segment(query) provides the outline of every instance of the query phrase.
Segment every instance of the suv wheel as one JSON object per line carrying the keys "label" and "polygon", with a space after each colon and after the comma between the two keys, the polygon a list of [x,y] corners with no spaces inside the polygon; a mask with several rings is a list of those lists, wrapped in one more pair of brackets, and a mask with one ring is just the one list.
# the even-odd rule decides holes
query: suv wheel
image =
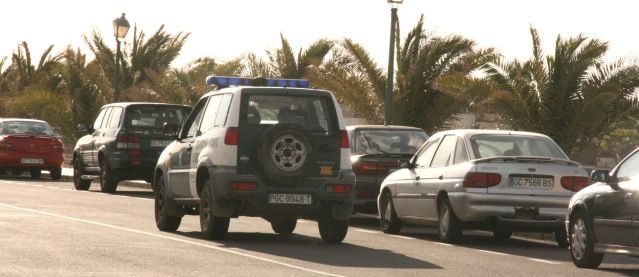
{"label": "suv wheel", "polygon": [[271,225],[274,232],[283,235],[291,235],[296,227],[297,219],[285,219],[283,220],[275,220],[271,221]]}
{"label": "suv wheel", "polygon": [[50,176],[52,180],[60,180],[61,178],[61,173],[62,169],[60,168],[56,168],[51,170],[50,171]]}
{"label": "suv wheel", "polygon": [[601,264],[604,254],[594,252],[594,239],[590,219],[585,213],[586,212],[579,211],[569,220],[569,240],[570,253],[574,264],[578,267],[583,268],[596,268]]}
{"label": "suv wheel", "polygon": [[174,216],[169,214],[170,210],[177,208],[175,204],[172,199],[168,199],[165,192],[164,177],[159,175],[155,189],[155,218],[156,224],[159,230],[164,231],[176,231],[181,223],[182,217],[180,216]]}
{"label": "suv wheel", "polygon": [[30,173],[31,179],[39,179],[41,175],[41,170],[39,169],[35,169],[37,170],[31,170]]}
{"label": "suv wheel", "polygon": [[117,179],[114,172],[110,169],[108,163],[105,159],[100,159],[100,184],[101,192],[108,193],[112,193],[116,191],[118,183]]}
{"label": "suv wheel", "polygon": [[330,212],[320,216],[318,220],[318,224],[320,235],[325,243],[332,243],[336,244],[342,242],[346,235],[348,230],[348,220],[339,220],[333,219]]}
{"label": "suv wheel", "polygon": [[440,240],[445,241],[443,242],[453,243],[459,240],[461,236],[463,231],[462,224],[456,216],[453,210],[449,198],[444,198],[440,203],[438,208],[439,212],[439,227],[438,229]]}
{"label": "suv wheel", "polygon": [[212,207],[213,196],[211,192],[211,187],[210,180],[206,180],[203,186],[202,193],[200,199],[200,205],[199,209],[200,213],[200,220],[201,230],[204,237],[208,239],[219,240],[223,239],[228,232],[230,218],[226,217],[220,217],[214,216],[213,212]]}
{"label": "suv wheel", "polygon": [[81,175],[82,175],[84,171],[82,170],[81,163],[79,159],[75,159],[74,162],[73,170],[74,170],[73,176],[74,186],[76,190],[88,190],[91,184],[91,180],[85,180],[81,179]]}
{"label": "suv wheel", "polygon": [[278,124],[265,132],[264,136],[258,144],[257,153],[257,159],[266,176],[274,182],[282,184],[292,184],[299,180],[304,174],[308,161],[312,161],[313,147],[308,134],[301,128],[286,124]]}
{"label": "suv wheel", "polygon": [[391,234],[396,234],[400,232],[402,225],[394,209],[392,201],[391,194],[386,190],[381,197],[380,206],[380,221],[382,228],[383,232]]}

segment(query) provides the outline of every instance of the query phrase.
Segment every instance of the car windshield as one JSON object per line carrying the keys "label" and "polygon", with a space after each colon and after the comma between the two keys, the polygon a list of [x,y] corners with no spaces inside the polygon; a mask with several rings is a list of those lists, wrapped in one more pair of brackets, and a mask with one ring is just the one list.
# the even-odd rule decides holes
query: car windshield
{"label": "car windshield", "polygon": [[189,111],[188,108],[177,106],[134,106],[127,109],[125,121],[127,127],[148,128],[161,128],[165,122],[171,124],[176,124],[180,126],[186,117]]}
{"label": "car windshield", "polygon": [[558,145],[548,138],[543,137],[520,135],[485,134],[472,136],[470,140],[474,154],[476,158],[487,158],[499,156],[527,156],[546,157],[564,159],[568,159]]}
{"label": "car windshield", "polygon": [[293,124],[301,126],[309,131],[318,132],[334,132],[337,125],[333,121],[334,115],[330,112],[332,109],[332,103],[328,97],[316,96],[291,96],[260,94],[251,94],[249,97],[246,115],[244,122],[247,124],[258,124],[262,125],[275,124]]}
{"label": "car windshield", "polygon": [[360,130],[357,130],[353,133],[355,137],[352,149],[353,154],[378,154],[401,153],[415,153],[420,146],[426,141],[428,137],[425,132],[413,130],[400,130],[396,129],[386,130],[381,130],[371,129],[369,130],[364,129]]}
{"label": "car windshield", "polygon": [[0,134],[28,134],[41,135],[54,136],[54,131],[47,123],[35,121],[4,121],[0,123]]}

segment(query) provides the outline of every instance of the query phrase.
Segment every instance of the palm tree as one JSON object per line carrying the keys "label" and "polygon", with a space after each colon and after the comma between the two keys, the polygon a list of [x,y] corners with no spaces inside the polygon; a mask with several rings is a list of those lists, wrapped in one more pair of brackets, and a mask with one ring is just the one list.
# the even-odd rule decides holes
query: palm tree
{"label": "palm tree", "polygon": [[36,65],[33,64],[30,50],[27,42],[23,41],[18,46],[17,51],[13,53],[10,66],[6,69],[4,80],[8,82],[7,86],[7,90],[13,93],[22,93],[29,88],[38,89],[52,90],[56,88],[59,81],[56,77],[55,70],[59,63],[61,56],[52,54],[53,45],[51,45],[44,51]]}
{"label": "palm tree", "polygon": [[524,62],[518,61],[489,63],[484,67],[488,76],[490,95],[484,101],[514,129],[534,131],[550,135],[567,153],[574,153],[608,133],[621,123],[639,115],[639,103],[636,94],[639,84],[639,67],[635,61],[621,59],[609,64],[603,63],[602,59],[608,49],[608,43],[595,39],[590,39],[582,35],[566,39],[558,36],[555,45],[555,53],[544,57],[538,33],[532,26],[530,32],[532,37],[533,57]]}
{"label": "palm tree", "polygon": [[[424,35],[423,20],[423,15],[417,24],[408,34],[402,44],[396,39],[397,51],[397,85],[393,93],[393,117],[396,124],[416,126],[422,128],[430,133],[447,127],[456,115],[467,110],[468,104],[465,99],[449,93],[441,88],[446,86],[445,82],[454,76],[466,76],[487,61],[494,60],[497,56],[493,49],[476,49],[475,43],[471,40],[457,36],[441,37]],[[363,47],[349,39],[345,39],[342,45],[355,63],[353,75],[364,79],[371,93],[364,94],[373,99],[367,110],[379,110],[385,98],[387,77],[384,73],[384,69],[373,62],[369,55]],[[357,99],[345,98],[345,102],[354,106],[362,106],[364,99]],[[339,89],[338,95],[347,96],[348,92]],[[380,122],[382,118],[376,117],[372,122]],[[356,110],[356,115],[362,115]]]}
{"label": "palm tree", "polygon": [[323,64],[324,59],[333,47],[335,42],[325,39],[319,39],[314,42],[304,51],[300,50],[297,55],[297,60],[287,39],[281,34],[280,35],[282,47],[274,52],[267,51],[272,71],[277,77],[286,78],[294,78],[298,79],[307,77],[307,75],[312,67],[318,67]]}

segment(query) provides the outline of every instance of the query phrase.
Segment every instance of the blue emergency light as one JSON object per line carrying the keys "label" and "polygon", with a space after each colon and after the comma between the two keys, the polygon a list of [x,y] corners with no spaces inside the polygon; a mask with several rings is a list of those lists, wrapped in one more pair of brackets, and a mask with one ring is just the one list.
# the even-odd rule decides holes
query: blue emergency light
{"label": "blue emergency light", "polygon": [[216,76],[209,76],[206,80],[207,85],[215,85],[220,88],[231,86],[257,86],[280,87],[305,88],[310,88],[310,81],[303,79],[290,79],[268,78],[254,78],[238,77]]}

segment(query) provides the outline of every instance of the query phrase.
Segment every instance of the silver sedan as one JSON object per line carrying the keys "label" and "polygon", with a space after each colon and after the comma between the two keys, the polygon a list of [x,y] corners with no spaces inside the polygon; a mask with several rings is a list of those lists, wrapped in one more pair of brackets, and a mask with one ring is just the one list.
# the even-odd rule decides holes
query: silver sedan
{"label": "silver sedan", "polygon": [[490,130],[451,130],[434,134],[409,161],[404,162],[401,169],[388,176],[381,185],[378,203],[382,227],[386,233],[398,233],[403,223],[437,226],[441,241],[454,242],[460,238],[464,229],[478,229],[491,230],[497,239],[508,239],[514,231],[537,232],[554,232],[558,244],[562,247],[567,247],[566,233],[563,224],[569,200],[573,194],[589,184],[586,170],[578,163],[570,160],[557,144],[547,136],[529,132]]}

